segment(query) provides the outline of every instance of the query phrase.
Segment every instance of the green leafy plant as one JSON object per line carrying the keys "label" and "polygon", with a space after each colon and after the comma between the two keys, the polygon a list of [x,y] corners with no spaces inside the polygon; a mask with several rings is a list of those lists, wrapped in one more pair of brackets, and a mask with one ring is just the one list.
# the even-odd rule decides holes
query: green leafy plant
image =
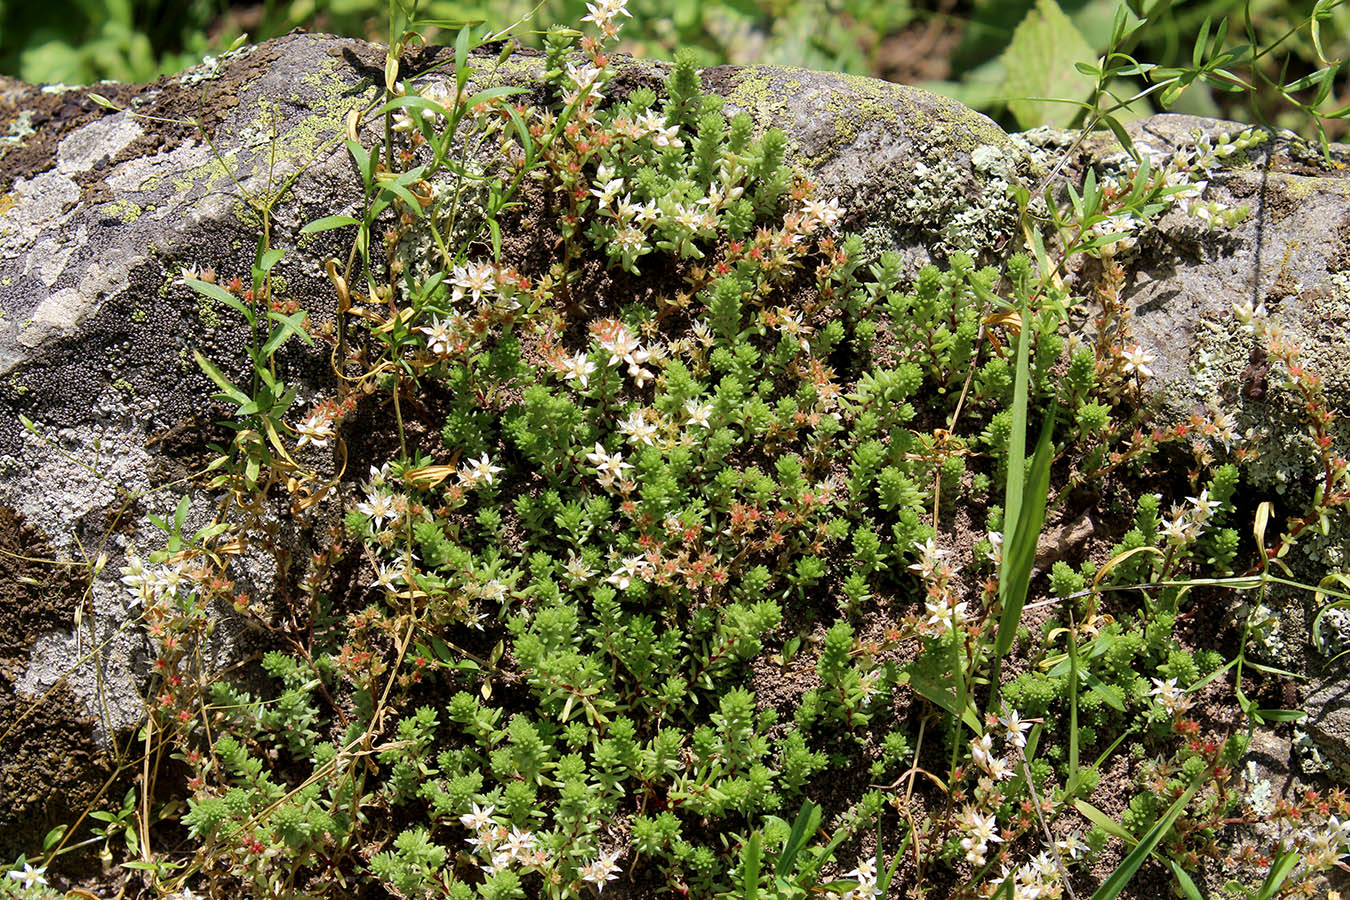
{"label": "green leafy plant", "polygon": [[[1345,795],[1277,803],[1239,768],[1252,730],[1298,716],[1253,700],[1256,681],[1281,673],[1251,651],[1270,617],[1259,596],[1227,643],[1199,647],[1185,626],[1203,595],[1300,584],[1284,560],[1309,529],[1326,529],[1350,497],[1322,386],[1262,312],[1239,310],[1232,324],[1262,341],[1304,415],[1321,481],[1268,545],[1272,506],[1258,505],[1251,548],[1236,530],[1242,467],[1255,452],[1226,409],[1163,426],[1142,399],[1153,359],[1133,338],[1122,288],[1136,230],[1172,209],[1219,229],[1242,216],[1203,198],[1204,173],[1263,137],[1253,130],[1205,141],[1163,163],[1138,153],[1076,185],[1012,188],[1023,211],[1024,246],[993,267],[962,251],[916,270],[844,229],[844,210],[787,162],[787,139],[704,91],[696,55],[680,53],[661,87],[627,83],[611,55],[627,7],[598,1],[587,18],[595,33],[548,29],[535,93],[502,82],[512,48],[485,50],[504,35],[471,25],[457,31],[451,65],[412,77],[403,60],[428,22],[414,5],[395,4],[380,99],[341,138],[362,192],[359,215],[319,217],[302,234],[351,229],[347,258],[326,263],[339,317],[329,332],[281,295],[270,212],[288,184],[253,198],[263,226],[247,279],[186,272],[181,285],[236,312],[250,338],[241,377],[196,354],[236,435],[202,478],[221,503],[194,532],[187,499],[157,519],[165,547],[120,568],[153,662],[138,784],[119,806],[89,810],[98,831],[53,833],[41,862],[95,840],[158,897],[207,888],[253,896],[382,892],[399,897],[580,898],[627,874],[637,890],[697,897],[882,897],[897,877],[956,896],[1047,896],[1086,884],[1097,861],[1112,871],[1092,897],[1118,897],[1149,857],[1162,862],[1189,896],[1207,860],[1229,859],[1236,891],[1268,900],[1310,890],[1350,843]],[[1045,521],[1091,497],[1113,499],[1122,529],[1090,554],[1047,561],[1041,551]],[[252,624],[266,649],[233,672],[213,673],[202,658],[222,605]],[[333,354],[332,392],[301,411],[282,350],[293,336]],[[235,587],[249,552],[276,558],[277,593],[253,598]],[[1112,765],[1128,771],[1129,799],[1118,821],[1093,803]],[[308,560],[288,559],[276,511],[320,549]],[[1196,711],[1199,693],[1236,708],[1237,728]],[[335,478],[353,443],[371,461],[366,477]],[[386,429],[373,440],[349,423],[377,408]],[[42,874],[23,858],[9,880],[37,891]],[[1323,582],[1321,603],[1346,599]]]}

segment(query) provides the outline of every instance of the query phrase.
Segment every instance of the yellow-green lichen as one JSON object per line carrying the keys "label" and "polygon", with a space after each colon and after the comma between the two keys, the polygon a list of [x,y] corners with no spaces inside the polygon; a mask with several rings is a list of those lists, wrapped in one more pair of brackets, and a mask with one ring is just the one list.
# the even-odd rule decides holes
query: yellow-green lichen
{"label": "yellow-green lichen", "polygon": [[131,224],[145,212],[145,208],[128,200],[115,200],[104,205],[101,210],[104,216],[117,219],[125,224]]}
{"label": "yellow-green lichen", "polygon": [[[908,134],[924,137],[926,146],[941,145],[945,151],[968,151],[982,144],[1005,144],[1008,137],[989,120],[953,102],[913,88],[856,75],[831,74],[829,87],[815,89],[816,98],[831,116],[834,135],[822,151],[802,159],[807,166],[818,167],[852,144],[867,125],[881,121],[891,126],[902,124]],[[728,102],[747,111],[764,127],[789,126],[789,111],[802,108],[802,90],[812,90],[802,79],[812,73],[791,68],[761,66],[747,68],[738,73],[726,94]],[[799,129],[784,127],[790,135]]]}
{"label": "yellow-green lichen", "polygon": [[204,328],[209,329],[219,328],[221,324],[220,316],[213,300],[206,296],[198,294],[197,309],[198,319]]}

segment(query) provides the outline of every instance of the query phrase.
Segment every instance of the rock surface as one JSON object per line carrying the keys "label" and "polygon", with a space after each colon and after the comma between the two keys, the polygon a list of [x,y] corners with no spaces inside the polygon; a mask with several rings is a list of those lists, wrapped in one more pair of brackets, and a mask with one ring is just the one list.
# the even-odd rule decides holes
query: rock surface
{"label": "rock surface", "polygon": [[[95,773],[134,756],[116,739],[140,721],[147,649],[126,608],[117,572],[128,552],[147,552],[163,541],[146,516],[169,514],[186,488],[177,482],[206,461],[220,412],[202,403],[215,390],[191,360],[198,349],[233,377],[244,371],[247,331],[231,311],[202,300],[178,280],[185,267],[210,267],[222,278],[247,277],[264,205],[269,208],[273,245],[290,251],[276,269],[291,296],[318,322],[331,321],[335,304],[322,265],[340,246],[328,235],[301,237],[299,229],[315,217],[352,212],[360,201],[360,181],[340,143],[348,113],[373,109],[382,80],[383,48],[351,40],[294,34],[145,86],[102,85],[97,90],[127,112],[108,111],[81,89],[46,89],[0,80],[0,539],[12,554],[59,561],[55,568],[0,555],[0,578],[14,586],[0,606],[0,856],[10,856],[68,816]],[[1343,170],[1350,152],[1337,146],[1333,165],[1278,138],[1210,176],[1213,199],[1250,208],[1249,220],[1226,234],[1175,213],[1141,241],[1128,286],[1140,337],[1157,356],[1157,393],[1171,417],[1240,393],[1250,347],[1223,318],[1235,302],[1263,303],[1286,322],[1342,409],[1350,408],[1350,183]],[[1070,144],[1064,135],[1040,134],[1014,139],[960,104],[905,87],[860,78],[773,67],[715,68],[703,72],[705,88],[789,135],[791,157],[852,213],[845,224],[862,230],[870,248],[901,248],[911,267],[962,248],[990,260],[1011,237],[1018,213],[1008,185],[1034,183]],[[1159,152],[1238,125],[1162,115],[1132,127]],[[302,385],[302,403],[332,391],[327,354],[289,346],[282,362]],[[661,85],[665,64],[624,59],[611,94]],[[1096,137],[1073,151],[1067,175],[1110,165],[1119,147]],[[1275,423],[1275,437],[1289,433],[1282,411],[1244,400],[1244,427]],[[501,71],[507,81],[534,85],[543,61],[523,52]],[[1297,490],[1302,473],[1271,467],[1266,480],[1272,491]],[[1346,535],[1334,533],[1317,546],[1323,563],[1343,560]],[[429,51],[410,68],[423,71],[445,58]],[[36,781],[30,773],[45,758],[62,762]],[[107,560],[99,577],[87,577],[100,554]],[[260,569],[253,579],[264,592],[271,573]]]}

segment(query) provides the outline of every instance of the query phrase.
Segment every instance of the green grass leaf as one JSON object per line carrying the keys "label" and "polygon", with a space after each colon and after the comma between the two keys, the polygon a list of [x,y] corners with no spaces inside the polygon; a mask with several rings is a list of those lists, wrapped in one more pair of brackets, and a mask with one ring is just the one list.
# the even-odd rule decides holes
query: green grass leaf
{"label": "green grass leaf", "polygon": [[797,855],[818,826],[821,818],[821,810],[819,806],[809,801],[805,801],[800,809],[788,838],[779,857],[775,870],[776,877],[783,878],[791,874]]}
{"label": "green grass leaf", "polygon": [[210,299],[220,301],[240,313],[251,326],[256,322],[256,315],[235,296],[219,286],[193,278],[185,278],[183,282],[200,294]]}
{"label": "green grass leaf", "polygon": [[359,225],[361,221],[350,216],[340,215],[333,215],[320,218],[309,223],[301,229],[300,234],[310,234],[351,225]]}
{"label": "green grass leaf", "polygon": [[[1077,103],[1087,97],[1094,84],[1074,67],[1079,62],[1095,63],[1096,53],[1054,0],[1039,0],[1016,29],[1001,58],[1005,73],[1004,94],[1009,97],[1008,107],[1023,129],[1045,124],[1066,128],[1078,113]],[[1071,103],[1045,102],[1050,98],[1075,101]]]}
{"label": "green grass leaf", "polygon": [[1166,835],[1210,773],[1206,771],[1198,774],[1187,788],[1143,836],[1139,842],[1093,894],[1090,900],[1114,900],[1130,882],[1144,861]]}
{"label": "green grass leaf", "polygon": [[[1010,651],[1019,624],[1034,564],[1037,543],[1044,521],[1049,485],[1050,467],[1054,452],[1051,438],[1057,416],[1057,407],[1052,406],[1044,422],[1026,481],[1025,491],[1015,491],[1009,486],[1008,495],[1017,494],[1019,508],[1012,533],[1005,527],[1004,562],[999,585],[999,592],[1003,607],[995,643],[995,654],[1000,659]],[[1009,479],[1013,477],[1010,464]]]}
{"label": "green grass leaf", "polygon": [[743,863],[742,884],[742,897],[746,900],[757,900],[762,859],[762,835],[756,830],[743,847],[742,859]]}

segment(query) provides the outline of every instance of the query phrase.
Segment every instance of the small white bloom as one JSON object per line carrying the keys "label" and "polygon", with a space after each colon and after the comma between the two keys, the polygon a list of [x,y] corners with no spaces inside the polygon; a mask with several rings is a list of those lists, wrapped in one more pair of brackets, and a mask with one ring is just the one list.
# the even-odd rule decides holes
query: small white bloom
{"label": "small white bloom", "polygon": [[986,768],[993,757],[992,752],[992,736],[987,733],[970,741],[970,750],[972,759],[982,768]]}
{"label": "small white bloom", "polygon": [[379,530],[386,519],[394,517],[394,506],[392,496],[382,491],[372,490],[367,496],[366,501],[356,504],[356,510],[372,520],[375,529]]}
{"label": "small white bloom", "polygon": [[582,880],[596,884],[598,892],[602,892],[606,882],[617,879],[619,870],[617,863],[620,851],[616,849],[608,853],[602,851],[594,861],[585,864],[578,869],[578,873]]}
{"label": "small white bloom", "polygon": [[589,376],[597,369],[595,365],[584,353],[579,353],[562,361],[562,373],[564,380],[577,380],[583,390],[587,388]]}
{"label": "small white bloom", "polygon": [[1185,712],[1190,706],[1190,700],[1178,686],[1175,678],[1164,680],[1153,678],[1154,687],[1150,693],[1169,713],[1175,716]]}
{"label": "small white bloom", "polygon": [[567,562],[565,565],[564,570],[574,584],[583,583],[587,581],[594,575],[593,571],[581,557],[571,553]]}
{"label": "small white bloom", "polygon": [[1083,840],[1080,831],[1073,831],[1063,839],[1055,841],[1055,848],[1063,855],[1073,860],[1079,859],[1089,848]]}
{"label": "small white bloom", "polygon": [[504,471],[502,467],[493,464],[485,452],[480,459],[475,460],[470,458],[468,464],[458,472],[461,481],[468,487],[474,487],[480,483],[493,484],[495,474]]}
{"label": "small white bloom", "polygon": [[495,812],[495,807],[491,805],[482,808],[477,803],[473,803],[471,812],[460,816],[460,820],[466,827],[476,831],[484,829],[493,823],[492,817]]}
{"label": "small white bloom", "polygon": [[35,868],[25,861],[22,869],[15,869],[8,872],[8,877],[20,883],[23,888],[30,889],[36,886],[46,886],[48,883],[44,876],[45,867]]}
{"label": "small white bloom", "polygon": [[1123,357],[1124,361],[1124,370],[1126,374],[1136,373],[1140,379],[1152,378],[1154,374],[1149,365],[1156,360],[1154,354],[1136,343],[1125,350]]}
{"label": "small white bloom", "polygon": [[1224,503],[1209,498],[1207,489],[1201,491],[1199,497],[1185,497],[1195,508],[1194,516],[1197,523],[1202,524],[1206,523],[1214,513],[1222,507]]}
{"label": "small white bloom", "polygon": [[295,431],[301,435],[295,446],[297,450],[308,443],[320,448],[326,447],[330,439],[336,436],[331,418],[318,411],[314,411],[304,420],[295,426]]}
{"label": "small white bloom", "polygon": [[374,586],[393,590],[395,583],[403,580],[405,574],[401,566],[386,564],[381,564],[377,571],[377,575]]}
{"label": "small white bloom", "polygon": [[645,409],[637,409],[630,414],[627,419],[621,422],[618,427],[621,433],[625,434],[633,444],[641,443],[652,446],[657,432],[657,427],[646,419]]}
{"label": "small white bloom", "polygon": [[421,326],[416,330],[427,335],[427,346],[430,352],[439,356],[449,355],[455,342],[455,337],[451,329],[454,320],[447,320],[434,316],[429,326]]}
{"label": "small white bloom", "polygon": [[483,295],[496,292],[495,271],[490,263],[475,264],[470,263],[454,267],[452,274],[452,299],[457,302],[468,293],[476,303],[483,304]]}
{"label": "small white bloom", "polygon": [[1017,712],[1013,709],[1006,718],[999,719],[1006,731],[1006,738],[1011,745],[1018,748],[1024,748],[1026,744],[1026,734],[1032,727],[1033,723],[1020,718]]}
{"label": "small white bloom", "polygon": [[710,428],[709,418],[714,410],[711,404],[701,404],[692,399],[685,402],[685,411],[691,424],[706,429]]}
{"label": "small white bloom", "polygon": [[511,859],[517,859],[533,850],[535,845],[535,837],[532,832],[522,831],[514,826],[506,837],[506,852]]}

